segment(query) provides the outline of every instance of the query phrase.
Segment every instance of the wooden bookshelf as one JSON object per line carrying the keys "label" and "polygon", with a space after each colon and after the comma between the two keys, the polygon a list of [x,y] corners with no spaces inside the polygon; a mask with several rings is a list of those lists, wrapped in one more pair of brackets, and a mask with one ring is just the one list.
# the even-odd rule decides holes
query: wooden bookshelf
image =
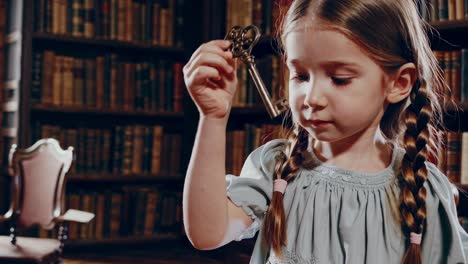
{"label": "wooden bookshelf", "polygon": [[[163,64],[157,65],[158,61],[166,61],[169,69],[175,63],[184,64],[192,53],[202,42],[201,38],[203,29],[199,18],[202,16],[204,7],[200,2],[176,1],[184,4],[179,11],[183,19],[182,34],[178,35],[175,28],[172,35],[168,33],[167,38],[173,37],[172,46],[166,45],[155,45],[151,43],[163,43],[162,38],[158,42],[153,38],[162,32],[156,33],[154,28],[146,25],[135,32],[130,32],[127,24],[119,24],[120,18],[114,17],[109,28],[124,26],[126,34],[130,33],[131,39],[145,39],[141,41],[122,41],[122,36],[110,37],[98,32],[98,23],[104,23],[101,18],[94,20],[95,33],[93,37],[75,36],[67,25],[66,33],[54,34],[54,19],[60,19],[46,12],[54,13],[57,9],[51,8],[37,11],[39,4],[71,4],[71,0],[57,1],[24,0],[22,38],[23,42],[21,68],[20,118],[18,144],[20,148],[27,147],[37,139],[31,137],[43,132],[42,125],[48,125],[58,128],[61,137],[71,131],[79,135],[83,133],[84,137],[79,136],[77,145],[73,145],[76,156],[74,162],[76,170],[67,174],[67,196],[79,194],[81,198],[87,194],[92,199],[98,199],[97,195],[110,191],[113,199],[114,194],[121,195],[122,204],[135,204],[135,210],[147,208],[147,204],[138,205],[139,200],[132,196],[128,197],[122,194],[129,188],[135,189],[137,194],[142,193],[144,201],[154,192],[161,192],[156,203],[166,203],[165,198],[169,199],[169,203],[175,206],[164,213],[162,209],[155,209],[162,215],[170,211],[170,223],[165,223],[164,227],[176,228],[172,225],[178,225],[176,235],[156,235],[146,236],[132,235],[128,237],[121,237],[105,238],[97,240],[85,235],[88,239],[79,239],[67,242],[66,251],[75,248],[86,248],[92,252],[97,244],[103,248],[112,248],[117,245],[124,247],[131,244],[143,245],[149,243],[158,243],[164,245],[183,240],[181,222],[176,215],[184,180],[183,173],[187,166],[187,154],[191,148],[189,141],[192,137],[188,130],[184,130],[188,112],[193,111],[185,93],[180,94],[183,101],[181,111],[161,110],[162,109],[174,109],[174,106],[166,108],[166,103],[157,105],[148,109],[159,109],[154,111],[146,110],[121,110],[125,107],[118,105],[114,107],[91,107],[89,106],[101,105],[105,106],[110,104],[88,103],[87,98],[83,96],[83,103],[67,104],[61,101],[48,104],[32,100],[34,81],[36,54],[47,51],[52,51],[56,55],[74,59],[93,60],[100,56],[115,56],[117,63],[140,64],[152,64],[156,65],[154,69],[165,69]],[[164,165],[162,159],[158,174],[134,173],[134,171],[149,171],[146,169],[137,169],[133,166],[131,170],[124,173],[122,162],[126,158],[122,157],[120,162],[106,160],[109,156],[112,160],[119,151],[114,143],[117,137],[125,140],[125,135],[115,135],[116,128],[137,128],[138,126],[144,129],[153,128],[159,126],[163,127],[163,137],[166,135],[177,139],[177,146],[168,141],[166,150],[161,149],[161,155],[168,156]],[[95,19],[86,12],[94,12],[100,8],[104,9],[102,0],[93,0],[95,5],[100,7],[93,10],[74,10],[76,0],[67,12],[67,23],[73,24],[72,30],[76,30],[73,23],[81,23],[68,20],[74,16],[88,16],[82,23],[91,23],[88,19]],[[146,89],[162,89],[170,86],[170,82],[175,82],[175,75],[166,75],[167,81],[158,83]],[[134,5],[138,5],[141,11],[149,11],[145,15],[150,16],[149,10],[151,1],[125,1]],[[107,145],[107,157],[103,159],[105,148],[95,151],[105,140],[106,135],[100,133],[110,133],[111,146]],[[136,101],[129,99],[130,105],[124,109],[147,109],[137,105]],[[40,30],[39,21],[46,23],[52,23],[52,30]],[[165,8],[169,11],[168,15],[178,15],[174,10],[168,10],[177,6],[160,6],[160,11]],[[180,166],[173,166],[164,169],[172,160],[180,160]],[[132,149],[136,141],[129,140],[126,144]],[[132,20],[133,26],[140,27],[140,20]],[[134,159],[134,152],[127,152],[127,158]],[[98,160],[90,162],[84,161],[83,156],[87,160],[89,156]],[[148,143],[151,138],[144,135],[143,144]],[[145,166],[150,162],[153,167],[152,160],[142,160]],[[171,27],[175,20],[168,20],[167,27]],[[50,65],[54,72],[61,66],[54,65]],[[124,1],[109,1],[121,6]],[[110,99],[96,96],[91,99],[103,98],[102,102]],[[72,66],[72,74],[76,74],[76,66]],[[79,141],[81,137],[82,141],[94,139],[83,144]],[[90,69],[82,68],[84,75]],[[139,74],[148,74],[139,72],[133,78],[139,78]],[[60,77],[63,85],[66,77]],[[163,75],[156,71],[157,78]],[[149,80],[147,75],[140,80]],[[115,169],[116,163],[122,171]],[[67,148],[68,143],[65,142],[62,146]],[[104,215],[110,215],[110,211],[106,211]],[[83,162],[80,167],[76,166],[79,162]],[[38,68],[42,70],[47,67],[42,66]],[[135,81],[133,88],[137,87],[137,82]],[[123,102],[120,97],[116,102]],[[44,17],[38,19],[42,12]],[[110,198],[106,196],[106,203]],[[112,12],[106,15],[113,16]],[[181,20],[177,19],[179,26]],[[158,19],[164,19],[162,15]],[[106,24],[100,24],[103,28]],[[149,35],[143,35],[145,31]],[[153,75],[152,80],[157,79]],[[106,210],[110,210],[106,204]],[[81,28],[77,30],[87,30]],[[144,37],[134,37],[139,35]],[[82,74],[78,70],[78,75]],[[148,96],[145,91],[144,96]],[[104,166],[98,162],[103,162]],[[167,98],[171,100],[176,98]]]}
{"label": "wooden bookshelf", "polygon": [[31,112],[36,113],[51,115],[65,115],[69,116],[78,115],[82,115],[91,116],[97,118],[105,116],[115,116],[125,118],[145,117],[146,118],[163,118],[182,119],[185,115],[181,112],[165,112],[161,111],[157,112],[143,111],[135,110],[137,111],[129,111],[114,109],[104,109],[84,107],[53,106],[36,105],[31,107]]}
{"label": "wooden bookshelf", "polygon": [[57,35],[48,33],[34,32],[32,36],[35,45],[58,47],[68,46],[69,47],[76,47],[78,44],[82,49],[92,48],[111,49],[116,52],[131,51],[142,53],[150,53],[163,54],[170,57],[185,58],[186,54],[186,50],[182,48],[178,48],[163,46],[159,46],[150,44],[135,42],[128,42],[97,38],[84,38],[65,35]]}

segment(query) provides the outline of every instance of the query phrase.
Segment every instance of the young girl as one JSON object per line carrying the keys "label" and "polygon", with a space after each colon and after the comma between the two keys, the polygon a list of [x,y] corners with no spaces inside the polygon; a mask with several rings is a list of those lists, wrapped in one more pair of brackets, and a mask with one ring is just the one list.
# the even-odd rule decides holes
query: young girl
{"label": "young girl", "polygon": [[451,182],[428,160],[429,154],[436,155],[438,138],[435,128],[440,125],[440,108],[438,96],[444,88],[441,71],[429,45],[423,22],[418,15],[415,0],[297,0],[292,3],[282,25],[281,39],[287,66],[290,72],[288,97],[294,126],[293,135],[288,140],[273,140],[253,151],[246,160],[239,177],[225,174],[226,126],[236,85],[236,62],[228,50],[229,42],[217,40],[204,44],[194,53],[184,70],[187,87],[200,112],[199,126],[184,186],[183,208],[186,234],[197,249],[214,249],[231,241],[252,237],[260,231],[250,263],[466,263],[462,241],[467,235],[458,223]]}

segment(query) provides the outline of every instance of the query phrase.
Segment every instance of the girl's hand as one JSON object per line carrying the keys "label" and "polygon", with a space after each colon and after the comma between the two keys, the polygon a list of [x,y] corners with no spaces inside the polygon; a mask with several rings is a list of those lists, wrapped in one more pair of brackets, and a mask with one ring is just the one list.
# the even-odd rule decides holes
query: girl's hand
{"label": "girl's hand", "polygon": [[184,76],[184,80],[190,95],[197,106],[201,116],[220,119],[227,117],[231,107],[234,94],[237,87],[236,62],[232,57],[232,53],[226,49],[230,46],[230,42],[225,40],[214,40],[200,46],[193,54],[189,61],[183,68]]}

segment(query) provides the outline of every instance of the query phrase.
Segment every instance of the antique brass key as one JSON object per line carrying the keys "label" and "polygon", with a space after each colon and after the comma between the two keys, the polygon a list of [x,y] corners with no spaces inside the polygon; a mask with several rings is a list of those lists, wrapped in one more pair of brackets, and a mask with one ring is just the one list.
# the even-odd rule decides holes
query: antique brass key
{"label": "antique brass key", "polygon": [[260,37],[260,31],[255,25],[250,25],[244,28],[235,25],[226,35],[225,40],[229,40],[232,43],[230,48],[234,58],[239,58],[248,66],[248,70],[260,95],[270,117],[275,118],[288,108],[288,103],[286,99],[280,99],[275,102],[273,102],[264,83],[259,74],[255,64],[254,58],[251,54],[252,49],[257,43]]}

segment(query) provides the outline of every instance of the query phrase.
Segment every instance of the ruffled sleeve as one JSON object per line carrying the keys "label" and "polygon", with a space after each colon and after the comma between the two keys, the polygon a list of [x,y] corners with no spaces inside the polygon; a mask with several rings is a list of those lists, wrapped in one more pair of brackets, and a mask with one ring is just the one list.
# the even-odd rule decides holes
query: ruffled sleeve
{"label": "ruffled sleeve", "polygon": [[239,236],[236,240],[240,240],[254,237],[255,233],[259,230],[266,212],[272,195],[273,187],[273,178],[275,163],[275,157],[279,152],[284,150],[286,140],[272,140],[253,151],[247,158],[241,170],[240,176],[230,175],[226,175],[227,194],[233,203],[244,210],[245,213],[252,218],[253,224]]}
{"label": "ruffled sleeve", "polygon": [[427,225],[427,230],[426,235],[430,238],[428,242],[423,251],[426,259],[431,260],[431,263],[467,263],[466,254],[464,247],[463,242],[468,240],[468,235],[463,229],[458,221],[456,205],[454,200],[454,196],[452,190],[453,186],[445,175],[432,163],[427,163],[428,173],[429,192],[433,193],[433,210],[428,210]]}

